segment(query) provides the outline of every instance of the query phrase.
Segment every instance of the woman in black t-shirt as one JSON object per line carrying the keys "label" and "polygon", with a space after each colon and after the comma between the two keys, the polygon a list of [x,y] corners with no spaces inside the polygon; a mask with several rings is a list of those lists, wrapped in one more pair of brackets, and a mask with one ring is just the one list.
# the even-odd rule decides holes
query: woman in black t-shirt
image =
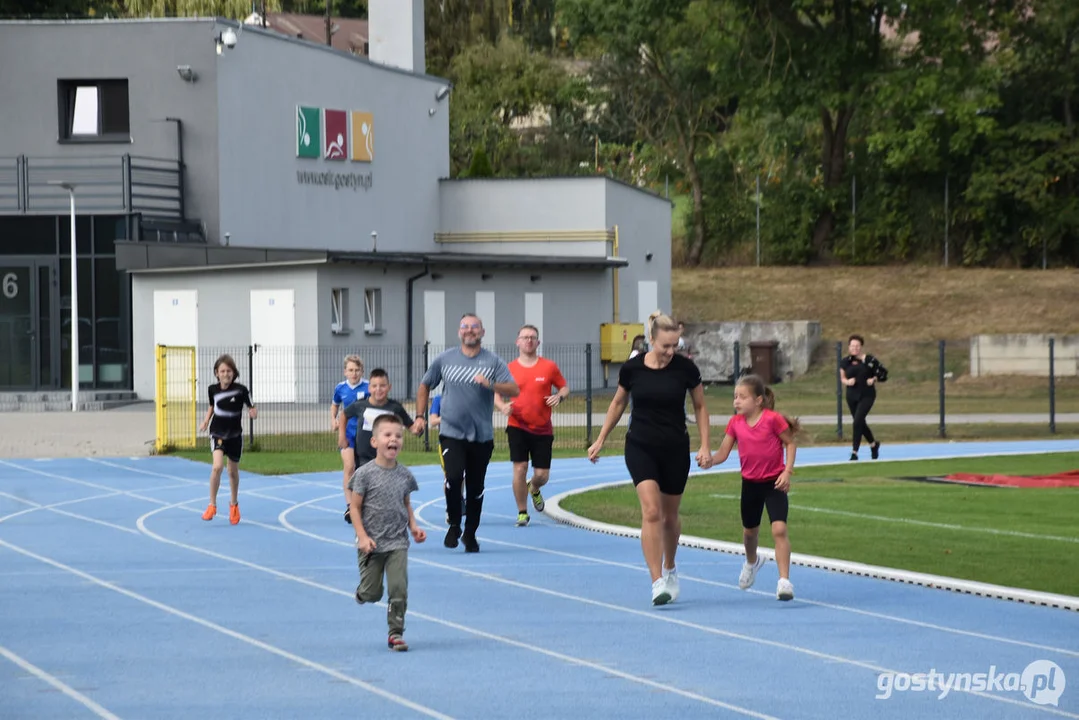
{"label": "woman in black t-shirt", "polygon": [[872,459],[878,459],[880,444],[875,438],[867,423],[867,416],[876,400],[876,383],[887,381],[887,370],[876,357],[863,351],[864,339],[858,335],[852,335],[849,339],[849,355],[841,360],[839,369],[841,381],[846,388],[846,399],[853,418],[853,447],[850,461],[857,461],[862,436],[870,443]]}
{"label": "woman in black t-shirt", "polygon": [[677,599],[679,591],[675,560],[681,529],[679,508],[690,470],[690,444],[685,415],[685,397],[688,390],[692,399],[701,443],[696,457],[699,467],[706,468],[712,464],[709,443],[709,418],[705,405],[700,372],[692,361],[676,354],[679,332],[677,324],[668,316],[656,311],[649,319],[650,350],[626,361],[621,367],[618,386],[597,439],[588,450],[589,460],[596,462],[608,436],[620,420],[630,400],[632,404],[630,427],[625,442],[625,461],[640,500],[642,517],[641,540],[645,560],[651,574],[653,605],[662,605]]}

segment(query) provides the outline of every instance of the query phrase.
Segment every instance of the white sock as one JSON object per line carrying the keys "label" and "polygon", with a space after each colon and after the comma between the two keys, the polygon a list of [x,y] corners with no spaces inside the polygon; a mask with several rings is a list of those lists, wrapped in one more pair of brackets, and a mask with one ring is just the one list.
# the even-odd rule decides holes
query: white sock
{"label": "white sock", "polygon": [[668,569],[669,568],[664,567],[662,570],[662,575],[664,578],[670,575],[671,574],[676,572],[676,568],[677,567]]}

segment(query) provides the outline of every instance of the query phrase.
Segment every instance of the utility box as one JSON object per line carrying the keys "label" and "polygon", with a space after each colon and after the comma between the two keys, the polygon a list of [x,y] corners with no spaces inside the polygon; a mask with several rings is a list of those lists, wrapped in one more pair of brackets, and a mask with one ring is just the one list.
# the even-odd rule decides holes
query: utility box
{"label": "utility box", "polygon": [[776,366],[778,341],[773,340],[769,341],[755,341],[749,343],[752,372],[763,380],[767,384],[772,384],[776,379]]}
{"label": "utility box", "polygon": [[602,323],[600,327],[600,358],[602,362],[624,362],[630,355],[634,338],[638,336],[643,336],[645,332],[644,325],[640,323]]}

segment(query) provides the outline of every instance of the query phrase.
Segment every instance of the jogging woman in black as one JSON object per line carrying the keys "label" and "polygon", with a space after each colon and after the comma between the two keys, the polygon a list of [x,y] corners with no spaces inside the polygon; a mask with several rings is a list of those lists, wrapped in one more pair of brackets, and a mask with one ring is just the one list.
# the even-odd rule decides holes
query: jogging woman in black
{"label": "jogging woman in black", "polygon": [[867,423],[867,417],[876,399],[876,383],[887,381],[887,371],[877,358],[864,352],[864,339],[857,334],[849,337],[849,354],[840,363],[840,380],[846,387],[846,399],[853,418],[853,447],[850,461],[857,461],[862,436],[870,443],[872,459],[878,459],[880,444],[875,438]]}
{"label": "jogging woman in black", "polygon": [[625,461],[638,495],[642,516],[641,540],[643,553],[651,575],[653,605],[662,605],[677,599],[679,591],[675,560],[681,529],[679,508],[690,470],[690,440],[686,425],[685,402],[686,392],[691,394],[700,438],[700,448],[696,456],[698,466],[710,467],[709,424],[700,372],[691,359],[675,354],[679,338],[678,325],[668,316],[655,311],[649,318],[650,350],[626,361],[620,368],[618,386],[597,439],[588,450],[589,460],[596,462],[608,436],[618,423],[632,398],[631,420],[625,443]]}

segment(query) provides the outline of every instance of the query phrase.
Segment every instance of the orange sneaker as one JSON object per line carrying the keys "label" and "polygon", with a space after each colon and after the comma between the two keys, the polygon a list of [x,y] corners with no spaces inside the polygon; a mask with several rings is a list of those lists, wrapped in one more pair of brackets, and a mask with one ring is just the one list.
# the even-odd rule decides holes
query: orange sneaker
{"label": "orange sneaker", "polygon": [[202,519],[206,521],[210,521],[215,517],[217,509],[215,504],[209,504],[206,509],[202,515]]}
{"label": "orange sneaker", "polygon": [[232,525],[238,524],[240,520],[240,512],[238,504],[230,504],[229,513],[229,520]]}

